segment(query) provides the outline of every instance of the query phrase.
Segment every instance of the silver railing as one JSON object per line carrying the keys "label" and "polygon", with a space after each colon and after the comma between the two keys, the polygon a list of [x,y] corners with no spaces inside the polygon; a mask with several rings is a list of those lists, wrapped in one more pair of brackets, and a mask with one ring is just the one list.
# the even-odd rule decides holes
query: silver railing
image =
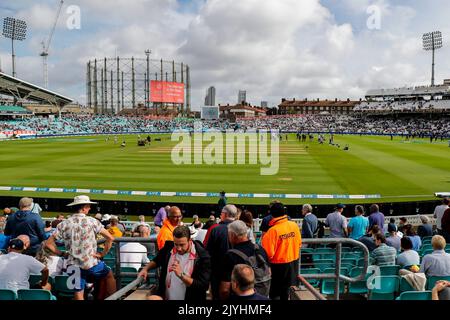
{"label": "silver railing", "polygon": [[[297,278],[303,282],[302,279],[335,279],[335,284],[334,292],[335,294],[334,299],[339,301],[340,289],[340,280],[347,282],[353,283],[364,280],[366,275],[369,264],[369,251],[367,247],[362,243],[358,241],[352,239],[340,238],[322,238],[318,239],[303,239],[301,244],[314,245],[323,244],[327,244],[336,245],[335,250],[335,255],[336,259],[335,266],[335,274],[302,274]],[[359,276],[353,278],[341,274],[341,267],[342,245],[344,244],[352,245],[354,247],[360,247],[364,254],[364,261],[363,270]],[[311,286],[305,286],[312,294],[319,298],[318,292]]]}
{"label": "silver railing", "polygon": [[[136,273],[128,272],[121,272],[121,266],[122,262],[120,257],[121,253],[129,253],[126,251],[121,251],[120,244],[123,243],[155,243],[155,250],[157,254],[156,237],[147,238],[139,237],[120,237],[114,239],[115,246],[110,250],[114,250],[115,254],[114,259],[115,270],[114,271],[114,275],[116,282],[116,287],[120,289],[114,294],[110,296],[107,300],[116,300],[118,299],[130,291],[141,285],[143,282],[143,277],[138,277],[132,282],[122,288],[122,277],[131,277],[136,276]],[[105,238],[97,241],[97,244],[102,244],[106,242]],[[127,263],[141,263],[141,261],[127,261]],[[140,253],[138,252],[130,252],[133,253]]]}

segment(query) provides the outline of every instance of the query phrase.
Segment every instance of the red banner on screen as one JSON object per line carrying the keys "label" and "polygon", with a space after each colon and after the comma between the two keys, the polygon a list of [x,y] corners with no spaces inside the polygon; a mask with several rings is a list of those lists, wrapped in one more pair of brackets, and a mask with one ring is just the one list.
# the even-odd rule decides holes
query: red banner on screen
{"label": "red banner on screen", "polygon": [[151,80],[150,83],[150,101],[160,103],[171,103],[184,104],[184,83],[172,82],[159,81]]}

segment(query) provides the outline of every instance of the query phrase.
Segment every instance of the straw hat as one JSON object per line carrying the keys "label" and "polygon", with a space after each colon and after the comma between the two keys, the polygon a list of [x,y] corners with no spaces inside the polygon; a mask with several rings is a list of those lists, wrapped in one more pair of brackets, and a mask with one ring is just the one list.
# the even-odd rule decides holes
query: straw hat
{"label": "straw hat", "polygon": [[92,202],[89,197],[84,195],[80,195],[75,197],[73,202],[67,205],[68,206],[72,206],[86,204],[97,204],[97,202]]}

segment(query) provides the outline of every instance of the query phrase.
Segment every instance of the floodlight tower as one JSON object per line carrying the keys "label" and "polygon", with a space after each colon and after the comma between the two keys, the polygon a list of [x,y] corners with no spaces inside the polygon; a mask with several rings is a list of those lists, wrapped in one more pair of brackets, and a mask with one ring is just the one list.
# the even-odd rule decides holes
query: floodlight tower
{"label": "floodlight tower", "polygon": [[427,33],[423,35],[423,49],[426,51],[432,51],[432,75],[431,86],[435,86],[435,50],[442,48],[442,33],[439,31],[435,31],[433,32]]}
{"label": "floodlight tower", "polygon": [[23,41],[26,37],[26,33],[27,25],[25,21],[9,17],[4,18],[3,29],[3,35],[7,38],[11,39],[12,51],[12,76],[16,78],[15,65],[15,57],[14,44],[14,40]]}
{"label": "floodlight tower", "polygon": [[146,90],[147,94],[146,101],[146,107],[149,108],[150,106],[150,56],[152,52],[150,49],[147,49],[146,51],[145,49],[147,67],[146,78]]}

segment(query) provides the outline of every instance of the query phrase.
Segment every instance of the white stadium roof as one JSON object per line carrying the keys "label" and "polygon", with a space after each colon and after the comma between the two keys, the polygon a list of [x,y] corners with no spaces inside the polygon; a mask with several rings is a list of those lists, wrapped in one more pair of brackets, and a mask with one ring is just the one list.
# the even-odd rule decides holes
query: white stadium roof
{"label": "white stadium roof", "polygon": [[47,103],[61,107],[74,101],[73,100],[60,94],[51,91],[32,84],[23,80],[13,77],[4,73],[0,72],[0,94],[12,96],[19,100],[24,100],[35,101],[41,103]]}

